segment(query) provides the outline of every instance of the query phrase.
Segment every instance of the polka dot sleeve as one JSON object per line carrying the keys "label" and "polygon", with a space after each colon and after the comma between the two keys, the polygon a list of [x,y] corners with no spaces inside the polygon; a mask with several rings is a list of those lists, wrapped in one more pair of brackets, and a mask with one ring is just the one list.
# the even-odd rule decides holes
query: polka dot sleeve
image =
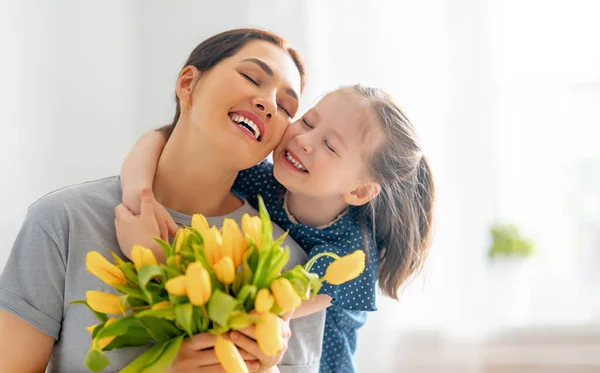
{"label": "polka dot sleeve", "polygon": [[276,183],[272,175],[272,165],[266,159],[260,163],[248,169],[240,171],[232,187],[232,191],[239,197],[247,200],[253,205],[257,195],[262,193],[264,198],[265,191],[265,186]]}

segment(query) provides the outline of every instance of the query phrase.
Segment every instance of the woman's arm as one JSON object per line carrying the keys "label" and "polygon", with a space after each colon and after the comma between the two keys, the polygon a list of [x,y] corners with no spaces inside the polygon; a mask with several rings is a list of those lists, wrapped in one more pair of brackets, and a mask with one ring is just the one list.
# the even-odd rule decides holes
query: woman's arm
{"label": "woman's arm", "polygon": [[29,323],[10,313],[0,309],[0,358],[3,373],[44,373],[51,354],[55,340],[50,336],[37,329]]}
{"label": "woman's arm", "polygon": [[121,168],[121,184],[123,191],[123,204],[136,215],[140,215],[141,206],[139,195],[144,188],[152,188],[154,178],[159,159],[167,140],[159,131],[152,131],[141,136],[126,157]]}

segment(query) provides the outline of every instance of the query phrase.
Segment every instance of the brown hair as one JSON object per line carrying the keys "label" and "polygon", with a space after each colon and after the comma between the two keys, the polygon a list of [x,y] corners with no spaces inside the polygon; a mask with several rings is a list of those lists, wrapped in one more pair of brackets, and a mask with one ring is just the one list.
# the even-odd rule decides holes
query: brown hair
{"label": "brown hair", "polygon": [[337,91],[358,93],[366,107],[373,115],[382,129],[386,138],[385,142],[369,156],[368,168],[371,178],[382,186],[380,194],[363,207],[364,216],[369,218],[377,245],[380,250],[378,280],[380,289],[386,295],[398,300],[398,290],[406,280],[421,269],[428,253],[433,222],[434,184],[431,170],[427,160],[422,153],[414,127],[388,94],[380,89],[356,85],[342,88]]}
{"label": "brown hair", "polygon": [[[259,40],[265,41],[273,44],[287,51],[295,63],[301,78],[301,90],[303,90],[305,82],[305,65],[299,53],[288,45],[284,39],[273,33],[264,30],[249,28],[226,31],[211,37],[198,45],[191,53],[183,67],[190,66],[194,66],[200,71],[206,71],[217,65],[220,61],[233,55],[237,52],[250,41]],[[161,127],[159,130],[168,140],[180,116],[181,112],[180,103],[177,95],[175,95],[176,107],[175,115],[171,124]]]}

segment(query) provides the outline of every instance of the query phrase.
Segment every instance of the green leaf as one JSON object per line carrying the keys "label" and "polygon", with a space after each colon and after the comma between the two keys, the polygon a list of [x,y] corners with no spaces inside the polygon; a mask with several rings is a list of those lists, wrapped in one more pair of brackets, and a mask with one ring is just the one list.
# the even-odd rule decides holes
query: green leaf
{"label": "green leaf", "polygon": [[142,325],[145,329],[155,340],[159,341],[168,340],[183,334],[183,332],[176,326],[174,322],[166,320],[161,318],[151,317],[140,317],[139,319]]}
{"label": "green leaf", "polygon": [[183,274],[183,271],[182,271],[180,266],[177,264],[177,260],[175,255],[172,256],[167,258],[167,274],[169,279]]}
{"label": "green leaf", "polygon": [[245,312],[235,311],[230,315],[228,322],[230,328],[234,330],[241,329],[245,328],[254,324],[258,321],[258,316],[249,314]]}
{"label": "green leaf", "polygon": [[138,307],[147,306],[148,304],[149,303],[145,299],[140,299],[129,297],[128,296],[127,302],[128,300],[128,304],[132,307]]}
{"label": "green leaf", "polygon": [[127,333],[128,329],[133,325],[137,323],[137,319],[132,315],[128,315],[128,316],[118,319],[107,326],[102,326],[102,327],[93,338],[103,338],[113,336],[123,335]]}
{"label": "green leaf", "polygon": [[259,206],[259,215],[262,222],[262,245],[261,252],[266,249],[270,248],[272,241],[272,225],[271,220],[265,205],[263,199],[259,194],[258,198]]}
{"label": "green leaf", "polygon": [[152,365],[147,367],[140,373],[162,373],[166,371],[172,364],[177,355],[184,337],[180,336],[170,341],[169,340],[164,348],[162,353],[156,361],[154,361]]}
{"label": "green leaf", "polygon": [[236,298],[240,303],[240,304],[244,305],[246,310],[249,310],[253,308],[254,299],[255,299],[258,289],[253,285],[248,284],[243,287],[238,294]]}
{"label": "green leaf", "polygon": [[228,320],[232,312],[237,310],[241,312],[242,308],[240,301],[225,293],[219,290],[216,290],[209,301],[208,306],[208,313],[210,320],[226,328],[228,327]]}
{"label": "green leaf", "polygon": [[93,350],[90,345],[90,349],[88,351],[84,360],[84,364],[85,364],[87,368],[93,372],[99,372],[103,370],[107,366],[111,363],[102,351]]}
{"label": "green leaf", "polygon": [[[152,347],[146,351],[133,361],[120,371],[120,373],[138,373],[143,372],[147,369],[150,368],[162,358],[164,352],[168,349],[172,342],[175,342],[174,346],[179,349],[184,336],[180,336],[173,339],[157,343]],[[163,373],[164,371],[167,369],[163,369]],[[150,369],[149,372],[153,372]]]}
{"label": "green leaf", "polygon": [[76,301],[71,301],[70,304],[81,304],[85,305],[91,310],[98,320],[102,322],[106,322],[108,320],[108,316],[106,314],[95,311],[88,305],[86,300],[74,300]]}
{"label": "green leaf", "polygon": [[154,239],[159,245],[162,248],[165,255],[165,258],[167,258],[171,256],[174,250],[173,249],[169,244],[161,239],[160,238],[154,237]]}
{"label": "green leaf", "polygon": [[[140,286],[150,304],[154,304],[162,300],[166,300],[160,295],[161,291],[164,287],[167,277],[166,273],[164,269],[157,265],[148,265],[141,267],[138,273]],[[151,282],[157,276],[160,280],[161,285]]]}
{"label": "green leaf", "polygon": [[256,270],[254,274],[253,283],[259,290],[265,287],[266,278],[269,273],[269,269],[271,268],[271,264],[274,258],[277,253],[275,250],[271,250],[267,251],[261,250],[258,263]]}
{"label": "green leaf", "polygon": [[145,299],[143,293],[137,288],[129,287],[131,286],[115,285],[117,286],[112,286],[116,289],[121,293],[129,295],[130,297],[144,300]]}
{"label": "green leaf", "polygon": [[289,234],[289,230],[288,230],[284,232],[278,239],[273,242],[273,247],[277,247],[281,246],[283,242],[288,235]]}
{"label": "green leaf", "polygon": [[122,264],[117,266],[118,268],[122,270],[129,284],[133,284],[135,286],[139,286],[138,277],[137,272],[133,263],[129,262],[125,262],[121,261]]}
{"label": "green leaf", "polygon": [[135,317],[138,318],[147,317],[151,317],[169,320],[175,320],[175,316],[174,313],[173,308],[169,307],[171,308],[165,308],[154,310],[150,309],[141,311],[134,313]]}
{"label": "green leaf", "polygon": [[206,308],[195,306],[193,308],[193,317],[197,328],[199,333],[207,331],[209,325],[210,319],[209,321],[208,315],[205,315],[206,311]]}
{"label": "green leaf", "polygon": [[126,334],[118,336],[109,344],[103,349],[106,351],[127,347],[131,347],[142,346],[147,344],[153,341],[153,337],[140,325],[131,325],[128,329]]}
{"label": "green leaf", "polygon": [[308,277],[310,281],[311,285],[311,287],[310,291],[312,294],[312,299],[314,300],[316,296],[319,292],[322,286],[322,282],[320,280],[319,276],[315,273],[308,273]]}
{"label": "green leaf", "polygon": [[175,306],[174,310],[176,321],[178,326],[184,330],[190,337],[194,335],[195,324],[193,318],[193,307],[191,303],[187,303],[185,304],[180,304]]}
{"label": "green leaf", "polygon": [[290,254],[289,248],[284,248],[286,249],[276,248],[272,252],[276,253],[274,257],[270,266],[267,271],[266,276],[264,283],[264,287],[269,287],[270,283],[281,274],[281,272],[289,260]]}

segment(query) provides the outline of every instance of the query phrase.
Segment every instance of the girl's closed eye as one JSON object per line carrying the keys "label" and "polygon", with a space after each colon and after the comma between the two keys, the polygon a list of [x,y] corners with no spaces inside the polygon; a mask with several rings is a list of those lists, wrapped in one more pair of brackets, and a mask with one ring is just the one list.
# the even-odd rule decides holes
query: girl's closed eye
{"label": "girl's closed eye", "polygon": [[303,122],[305,126],[311,129],[315,128],[304,118],[302,118],[302,122]]}
{"label": "girl's closed eye", "polygon": [[324,140],[324,143],[327,148],[332,152],[337,155],[337,152],[336,151],[328,140]]}

